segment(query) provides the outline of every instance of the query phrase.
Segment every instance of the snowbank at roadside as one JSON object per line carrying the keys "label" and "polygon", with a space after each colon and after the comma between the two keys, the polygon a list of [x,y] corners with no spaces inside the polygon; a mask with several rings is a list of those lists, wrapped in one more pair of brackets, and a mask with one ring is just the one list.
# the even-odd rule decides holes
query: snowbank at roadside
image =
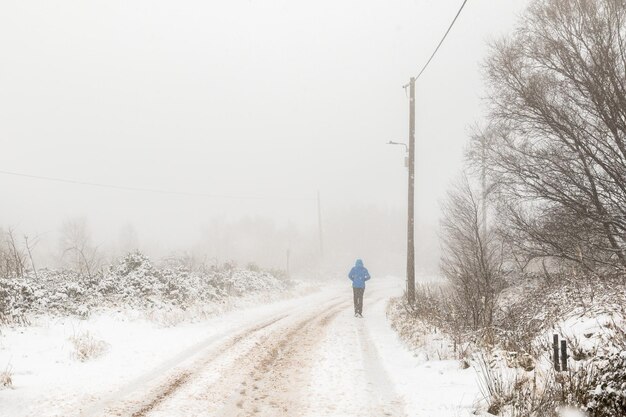
{"label": "snowbank at roadside", "polygon": [[[405,344],[424,360],[432,358],[452,358],[461,360],[464,365],[474,367],[483,399],[476,404],[478,412],[504,416],[535,413],[538,409],[547,416],[561,416],[558,410],[565,406],[583,409],[591,415],[603,416],[626,415],[626,319],[624,282],[605,280],[564,280],[556,282],[546,282],[530,277],[505,290],[501,295],[492,327],[476,329],[455,327],[454,316],[444,314],[445,300],[440,298],[430,305],[430,295],[440,291],[421,291],[416,308],[394,299],[389,305],[388,316],[393,327]],[[567,343],[568,372],[555,372],[552,360],[552,341],[555,334]]]}
{"label": "snowbank at roadside", "polygon": [[393,308],[393,297],[401,296],[405,283],[398,279],[387,278],[391,282],[395,281],[395,291],[389,291],[385,302],[377,303],[372,311],[367,315],[368,329],[385,368],[399,395],[403,397],[407,416],[467,417],[472,416],[482,397],[477,381],[477,374],[474,368],[462,366],[462,362],[456,359],[452,351],[451,341],[440,332],[436,333],[425,327],[419,337],[411,341],[401,336],[397,331],[399,317],[393,313],[389,314],[389,307]]}

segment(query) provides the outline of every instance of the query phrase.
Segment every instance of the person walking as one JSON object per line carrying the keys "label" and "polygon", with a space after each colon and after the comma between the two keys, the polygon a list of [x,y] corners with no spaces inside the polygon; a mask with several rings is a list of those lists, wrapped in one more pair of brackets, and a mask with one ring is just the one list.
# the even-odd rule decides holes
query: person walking
{"label": "person walking", "polygon": [[361,259],[357,259],[355,265],[351,270],[348,275],[349,278],[352,282],[354,302],[355,317],[359,317],[362,318],[363,301],[363,297],[365,288],[365,282],[371,278],[367,269],[365,268]]}

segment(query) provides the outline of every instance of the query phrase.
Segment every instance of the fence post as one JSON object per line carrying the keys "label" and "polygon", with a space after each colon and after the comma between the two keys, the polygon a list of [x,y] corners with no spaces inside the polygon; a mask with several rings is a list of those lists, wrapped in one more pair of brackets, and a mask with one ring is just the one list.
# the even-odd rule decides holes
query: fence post
{"label": "fence post", "polygon": [[554,367],[556,371],[560,371],[559,352],[559,338],[558,334],[553,334],[553,355]]}
{"label": "fence post", "polygon": [[567,360],[568,358],[567,353],[566,340],[561,340],[561,370],[566,371],[567,371]]}

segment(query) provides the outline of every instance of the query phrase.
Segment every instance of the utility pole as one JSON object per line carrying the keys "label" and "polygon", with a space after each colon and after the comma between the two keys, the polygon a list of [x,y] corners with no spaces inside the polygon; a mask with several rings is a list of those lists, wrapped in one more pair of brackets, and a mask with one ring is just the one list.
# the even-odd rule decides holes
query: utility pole
{"label": "utility pole", "polygon": [[415,150],[415,77],[411,77],[410,82],[410,99],[409,138],[408,185],[408,205],[407,238],[407,302],[412,305],[415,301],[415,258],[414,235],[414,182],[415,174],[414,170]]}
{"label": "utility pole", "polygon": [[320,193],[318,189],[317,194],[317,199],[318,221],[318,230],[319,238],[320,252],[320,256],[323,257],[324,255],[323,240],[322,223],[321,208],[321,204]]}

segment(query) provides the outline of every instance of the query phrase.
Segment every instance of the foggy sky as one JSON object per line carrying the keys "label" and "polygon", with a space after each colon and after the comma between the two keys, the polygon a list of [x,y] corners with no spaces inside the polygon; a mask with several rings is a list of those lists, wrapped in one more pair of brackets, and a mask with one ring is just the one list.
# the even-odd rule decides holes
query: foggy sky
{"label": "foggy sky", "polygon": [[[260,216],[307,229],[317,223],[316,191],[321,191],[323,216],[367,205],[402,212],[406,205],[406,175],[402,148],[385,145],[388,140],[406,141],[408,130],[408,101],[402,88],[426,60],[459,7],[460,1],[323,0],[319,1],[270,0],[188,1],[141,0],[40,1],[2,0],[0,8],[0,170],[127,186],[209,194],[216,197],[172,196],[57,183],[0,175],[0,226],[12,226],[32,234],[54,233],[65,217],[85,216],[100,241],[115,239],[131,223],[142,241],[169,247],[191,245],[216,220]],[[483,90],[479,67],[487,54],[486,42],[509,31],[528,0],[470,0],[434,61],[417,84],[417,119],[416,194],[418,223],[437,226],[440,201],[450,180],[457,175],[470,124],[480,121]]]}

